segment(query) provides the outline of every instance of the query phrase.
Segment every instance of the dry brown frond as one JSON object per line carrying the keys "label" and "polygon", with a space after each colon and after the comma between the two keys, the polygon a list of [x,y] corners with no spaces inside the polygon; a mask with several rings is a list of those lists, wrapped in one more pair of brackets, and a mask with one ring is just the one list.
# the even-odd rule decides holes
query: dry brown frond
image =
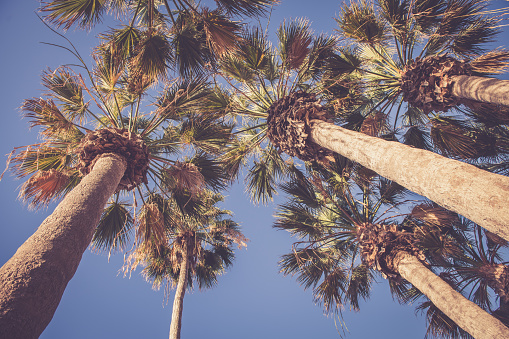
{"label": "dry brown frond", "polygon": [[170,188],[175,189],[181,191],[188,191],[194,195],[199,193],[205,186],[205,180],[202,174],[200,173],[198,168],[193,163],[181,162],[177,161],[172,167],[166,170],[167,176],[168,174],[167,184]]}
{"label": "dry brown frond", "polygon": [[438,226],[449,226],[456,221],[458,217],[455,213],[433,203],[423,203],[414,207],[411,212],[412,217],[419,219],[427,223]]}
{"label": "dry brown frond", "polygon": [[241,38],[237,35],[241,29],[238,24],[229,20],[225,16],[220,15],[218,11],[210,11],[206,8],[204,8],[202,13],[203,25],[206,38],[210,49],[214,51],[219,58],[222,58],[228,55],[233,55],[239,50],[237,45]]}
{"label": "dry brown frond", "polygon": [[509,65],[509,51],[502,49],[497,49],[486,53],[479,56],[475,59],[469,62],[471,67],[472,67],[472,71],[485,74],[499,74],[504,73],[507,69]]}
{"label": "dry brown frond", "polygon": [[31,200],[30,205],[31,208],[35,208],[38,206],[47,206],[52,200],[60,195],[65,187],[69,184],[70,177],[68,174],[52,169],[45,171],[39,171],[23,184],[19,193],[19,198],[24,201]]}
{"label": "dry brown frond", "polygon": [[167,243],[167,240],[163,216],[157,204],[153,203],[147,203],[142,206],[139,216],[136,221],[137,225],[136,230],[136,243],[140,244],[157,246]]}
{"label": "dry brown frond", "polygon": [[370,136],[377,137],[383,132],[388,129],[387,120],[387,115],[380,111],[376,111],[375,115],[371,115],[365,119],[362,123],[361,127],[360,132]]}
{"label": "dry brown frond", "polygon": [[222,227],[210,227],[210,231],[212,232],[216,232],[220,233],[227,239],[231,241],[236,244],[237,244],[238,248],[238,249],[242,249],[243,247],[247,247],[247,242],[251,241],[247,238],[247,236],[246,238],[242,232],[230,228]]}

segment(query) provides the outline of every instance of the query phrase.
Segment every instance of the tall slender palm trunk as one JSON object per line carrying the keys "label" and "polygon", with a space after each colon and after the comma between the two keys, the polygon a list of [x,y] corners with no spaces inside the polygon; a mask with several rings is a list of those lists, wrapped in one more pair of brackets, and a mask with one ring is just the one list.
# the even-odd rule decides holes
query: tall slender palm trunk
{"label": "tall slender palm trunk", "polygon": [[400,275],[418,289],[425,295],[445,314],[464,330],[477,339],[482,339],[509,338],[509,329],[500,321],[463,296],[422,264],[416,257],[404,252],[399,252],[394,260],[394,266]]}
{"label": "tall slender palm trunk", "polygon": [[50,216],[46,218],[37,230],[0,269],[0,338],[19,339],[38,338],[52,319],[67,284],[73,276],[86,249],[89,245],[107,200],[115,191],[126,169],[126,162],[123,157],[113,154],[104,154],[98,159],[91,172],[67,195]]}
{"label": "tall slender palm trunk", "polygon": [[488,172],[471,165],[458,161],[446,158],[432,152],[415,148],[396,142],[387,141],[360,133],[342,128],[333,124],[318,120],[311,120],[311,140],[323,147],[338,153],[353,161],[357,162],[366,167],[414,192],[426,197],[447,209],[454,211],[475,222],[486,229],[509,241],[509,177]]}
{"label": "tall slender palm trunk", "polygon": [[489,103],[509,106],[509,80],[502,80],[494,78],[461,75],[452,77],[453,84],[452,87],[452,94],[458,98],[474,100]]}
{"label": "tall slender palm trunk", "polygon": [[181,326],[182,320],[183,307],[183,303],[188,281],[189,256],[187,255],[188,249],[188,244],[185,238],[182,253],[183,251],[183,256],[180,268],[179,276],[174,299],[172,313],[171,323],[170,328],[169,339],[180,339]]}

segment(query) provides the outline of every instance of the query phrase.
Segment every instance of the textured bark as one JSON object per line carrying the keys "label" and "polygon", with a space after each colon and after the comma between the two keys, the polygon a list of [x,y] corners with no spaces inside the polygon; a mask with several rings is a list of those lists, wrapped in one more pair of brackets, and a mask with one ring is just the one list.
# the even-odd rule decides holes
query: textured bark
{"label": "textured bark", "polygon": [[0,338],[19,339],[38,338],[52,318],[68,282],[74,275],[83,254],[90,242],[107,200],[115,191],[125,171],[126,163],[122,157],[112,154],[105,154],[100,157],[91,172],[64,198],[51,215],[46,218],[37,230],[0,269]]}
{"label": "textured bark", "polygon": [[502,80],[494,78],[461,75],[452,77],[453,84],[452,91],[453,96],[463,99],[468,99],[483,102],[502,105],[509,106],[509,80]]}
{"label": "textured bark", "polygon": [[509,329],[500,321],[486,312],[477,305],[466,298],[428,269],[415,257],[405,252],[400,252],[396,257],[394,261],[400,275],[427,296],[433,303],[437,307],[460,327],[477,339],[509,338]]}
{"label": "textured bark", "polygon": [[318,120],[312,120],[311,137],[313,141],[322,146],[340,154],[376,172],[380,175],[396,182],[414,192],[426,197],[445,208],[458,213],[475,222],[486,229],[509,241],[509,177],[491,173],[465,163],[447,158],[428,151],[415,148],[396,142],[387,141],[342,128],[338,126]]}
{"label": "textured bark", "polygon": [[188,281],[188,276],[189,258],[187,254],[188,250],[187,238],[184,242],[182,252],[183,256],[180,268],[179,277],[176,289],[173,306],[172,312],[172,316],[170,328],[169,339],[180,339],[181,326],[183,309],[183,303],[186,289]]}

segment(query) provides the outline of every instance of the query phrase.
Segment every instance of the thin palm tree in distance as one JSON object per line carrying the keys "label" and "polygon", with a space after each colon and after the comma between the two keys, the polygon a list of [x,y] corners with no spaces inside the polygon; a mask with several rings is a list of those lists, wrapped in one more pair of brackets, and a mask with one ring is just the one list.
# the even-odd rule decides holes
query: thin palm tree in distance
{"label": "thin palm tree in distance", "polygon": [[148,224],[157,225],[161,228],[160,236],[144,233],[140,235],[140,241],[136,248],[129,256],[124,268],[126,273],[135,270],[138,265],[144,266],[142,273],[148,281],[152,281],[154,288],[159,289],[161,285],[166,285],[165,293],[169,295],[169,290],[175,287],[175,292],[170,329],[169,339],[180,339],[183,306],[185,293],[196,284],[201,289],[213,287],[216,283],[219,275],[232,265],[234,258],[234,245],[237,245],[239,249],[246,246],[248,239],[243,236],[238,225],[230,218],[231,212],[220,208],[215,205],[223,201],[223,197],[219,194],[208,191],[202,191],[196,194],[199,205],[195,208],[196,213],[190,214],[175,201],[169,200],[160,195],[152,194],[147,200],[147,209],[143,210],[139,220],[144,226],[140,228],[145,230]]}

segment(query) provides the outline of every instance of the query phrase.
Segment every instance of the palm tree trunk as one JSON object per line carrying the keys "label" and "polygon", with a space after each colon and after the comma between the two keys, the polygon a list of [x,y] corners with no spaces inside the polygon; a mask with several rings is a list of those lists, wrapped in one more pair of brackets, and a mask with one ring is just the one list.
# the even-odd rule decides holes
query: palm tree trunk
{"label": "palm tree trunk", "polygon": [[416,257],[404,252],[399,252],[394,259],[394,266],[400,275],[427,296],[433,303],[437,307],[460,327],[477,339],[509,338],[509,329],[500,321],[488,313],[456,291],[448,284],[423,265]]}
{"label": "palm tree trunk", "polygon": [[187,239],[185,239],[182,252],[183,256],[180,268],[179,276],[175,294],[172,312],[172,316],[170,328],[169,339],[180,339],[181,326],[182,318],[183,306],[183,302],[188,281],[188,274],[189,258],[187,253],[188,249]]}
{"label": "palm tree trunk", "polygon": [[454,211],[475,222],[486,229],[509,241],[509,177],[488,172],[471,165],[458,161],[446,158],[432,152],[415,148],[396,142],[387,141],[360,133],[342,128],[333,124],[318,120],[311,120],[311,140],[323,147],[338,153],[353,161],[357,162],[366,167],[414,192],[426,197],[447,209]]}
{"label": "palm tree trunk", "polygon": [[52,319],[67,284],[74,275],[83,254],[90,242],[106,203],[117,187],[126,169],[126,161],[120,156],[113,154],[105,154],[98,159],[91,172],[64,198],[51,215],[46,218],[37,230],[0,269],[0,338],[21,339],[38,338]]}
{"label": "palm tree trunk", "polygon": [[461,75],[452,77],[453,82],[452,91],[453,96],[464,99],[468,99],[483,102],[502,105],[509,106],[509,80],[502,80],[494,78]]}

